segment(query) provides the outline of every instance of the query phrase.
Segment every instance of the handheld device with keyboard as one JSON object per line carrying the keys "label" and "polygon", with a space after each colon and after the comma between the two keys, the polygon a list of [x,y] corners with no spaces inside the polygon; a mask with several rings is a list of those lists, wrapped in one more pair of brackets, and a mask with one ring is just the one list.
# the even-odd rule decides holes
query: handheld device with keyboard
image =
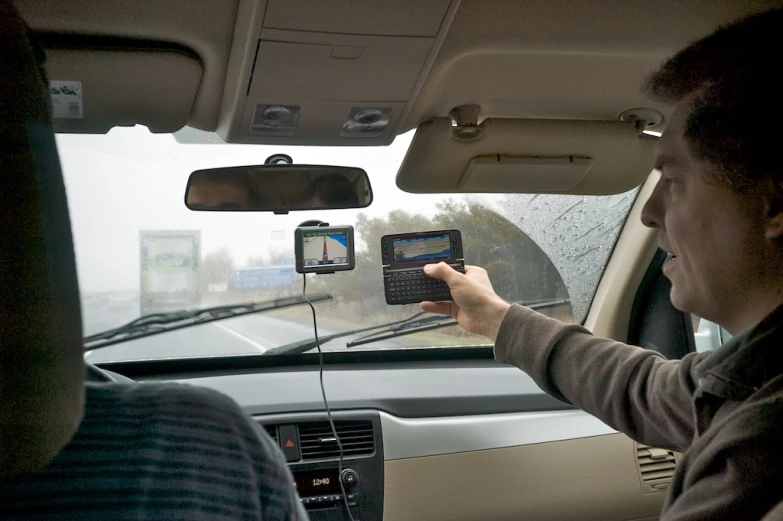
{"label": "handheld device with keyboard", "polygon": [[424,301],[451,301],[451,295],[447,284],[443,281],[429,277],[423,271],[424,265],[432,263],[445,262],[455,269],[464,273],[464,261],[461,234],[458,230],[441,230],[424,232],[389,235],[383,236],[381,240],[381,255],[383,266],[384,287],[387,304],[394,305],[416,303]]}

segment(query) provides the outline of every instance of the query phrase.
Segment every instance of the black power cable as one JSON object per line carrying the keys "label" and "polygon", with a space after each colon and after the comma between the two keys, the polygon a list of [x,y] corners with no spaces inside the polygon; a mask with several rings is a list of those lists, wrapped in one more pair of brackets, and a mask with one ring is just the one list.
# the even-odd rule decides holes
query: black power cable
{"label": "black power cable", "polygon": [[338,478],[345,508],[350,520],[354,521],[350,508],[346,491],[342,479],[344,452],[342,444],[336,429],[326,395],[323,377],[324,371],[324,364],[323,353],[320,344],[317,325],[316,312],[313,304],[308,298],[306,294],[306,288],[307,274],[303,274],[303,291],[302,296],[311,308],[313,318],[314,336],[319,358],[319,378],[323,401],[327,414],[332,433],[337,443],[339,451]]}

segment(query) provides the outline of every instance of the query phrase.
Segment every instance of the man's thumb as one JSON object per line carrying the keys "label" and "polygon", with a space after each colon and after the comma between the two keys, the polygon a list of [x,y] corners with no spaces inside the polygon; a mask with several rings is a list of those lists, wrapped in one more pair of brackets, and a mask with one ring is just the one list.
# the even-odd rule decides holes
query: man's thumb
{"label": "man's thumb", "polygon": [[436,279],[444,280],[447,284],[451,286],[461,274],[452,268],[447,264],[443,262],[435,264],[428,264],[424,266],[424,272],[429,276]]}

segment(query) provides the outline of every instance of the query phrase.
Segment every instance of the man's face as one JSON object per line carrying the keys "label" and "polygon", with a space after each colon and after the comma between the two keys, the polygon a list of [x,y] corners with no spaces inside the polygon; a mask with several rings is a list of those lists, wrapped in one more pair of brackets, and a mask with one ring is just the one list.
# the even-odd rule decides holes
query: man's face
{"label": "man's face", "polygon": [[664,265],[663,271],[672,284],[671,301],[678,310],[692,313],[723,325],[730,323],[759,287],[754,277],[763,262],[764,251],[768,244],[765,234],[761,203],[735,193],[714,176],[716,167],[707,161],[694,159],[683,136],[684,124],[691,106],[689,101],[684,101],[677,106],[665,133],[657,142],[655,156],[655,168],[661,172],[661,177],[642,213],[644,225],[660,229],[659,247],[675,256]]}
{"label": "man's face", "polygon": [[188,203],[194,205],[198,205],[211,208],[240,208],[245,209],[249,208],[249,196],[247,188],[236,183],[226,182],[214,182],[207,179],[201,179],[198,183],[194,183],[190,188],[188,194]]}
{"label": "man's face", "polygon": [[319,193],[315,193],[309,200],[305,201],[302,207],[307,208],[315,209],[328,208],[329,206],[324,200]]}

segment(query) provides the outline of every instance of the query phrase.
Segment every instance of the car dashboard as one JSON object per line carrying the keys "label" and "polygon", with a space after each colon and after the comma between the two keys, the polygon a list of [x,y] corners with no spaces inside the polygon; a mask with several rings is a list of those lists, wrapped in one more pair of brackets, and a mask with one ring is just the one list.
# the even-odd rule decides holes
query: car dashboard
{"label": "car dashboard", "polygon": [[[662,494],[641,494],[635,443],[592,416],[545,394],[523,371],[494,362],[491,347],[324,353],[323,385],[343,451],[342,464],[321,393],[318,359],[315,354],[269,357],[255,356],[103,363],[98,366],[141,382],[174,381],[213,389],[231,397],[279,444],[294,476],[301,500],[312,521],[347,519],[346,502],[354,520],[451,519],[508,519],[531,511],[530,519],[643,519],[647,513],[652,520],[660,507]],[[586,493],[597,507],[587,516],[574,505],[584,501]],[[541,509],[546,505],[561,512],[566,498],[565,506],[572,514],[562,517]]]}

